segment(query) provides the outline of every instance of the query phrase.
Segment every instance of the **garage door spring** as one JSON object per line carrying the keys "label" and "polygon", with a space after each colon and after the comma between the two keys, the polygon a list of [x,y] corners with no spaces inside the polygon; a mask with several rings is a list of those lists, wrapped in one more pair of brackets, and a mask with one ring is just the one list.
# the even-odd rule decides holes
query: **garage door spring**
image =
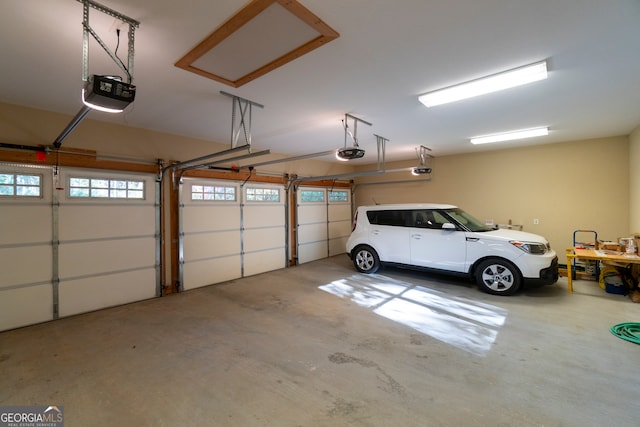
{"label": "garage door spring", "polygon": [[632,342],[636,344],[640,344],[640,323],[630,322],[626,322],[615,325],[610,328],[611,333],[616,336],[622,339]]}

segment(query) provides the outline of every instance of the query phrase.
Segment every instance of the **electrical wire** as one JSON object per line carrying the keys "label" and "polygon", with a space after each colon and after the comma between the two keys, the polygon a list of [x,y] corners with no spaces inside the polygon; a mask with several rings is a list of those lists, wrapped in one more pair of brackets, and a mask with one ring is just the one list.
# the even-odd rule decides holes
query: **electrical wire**
{"label": "electrical wire", "polygon": [[120,58],[117,53],[120,45],[120,29],[118,28],[116,29],[117,39],[117,44],[114,52],[114,56],[116,57],[127,74],[129,83],[132,81],[132,77],[127,67],[124,63]]}
{"label": "electrical wire", "polygon": [[640,344],[640,323],[634,322],[623,322],[625,323],[616,324],[610,328],[611,333],[617,337],[636,344]]}

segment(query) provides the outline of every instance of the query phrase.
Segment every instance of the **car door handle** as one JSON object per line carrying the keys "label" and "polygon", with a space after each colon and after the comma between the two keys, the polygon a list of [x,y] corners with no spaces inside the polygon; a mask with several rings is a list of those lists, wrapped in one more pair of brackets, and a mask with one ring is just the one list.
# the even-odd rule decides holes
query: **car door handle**
{"label": "car door handle", "polygon": [[371,234],[372,233],[374,235],[379,235],[380,233],[380,231],[378,230],[372,230]]}
{"label": "car door handle", "polygon": [[480,240],[479,238],[470,237],[466,237],[466,241],[471,242],[476,242]]}
{"label": "car door handle", "polygon": [[413,234],[410,236],[414,239],[419,240],[422,238],[422,235],[418,234]]}

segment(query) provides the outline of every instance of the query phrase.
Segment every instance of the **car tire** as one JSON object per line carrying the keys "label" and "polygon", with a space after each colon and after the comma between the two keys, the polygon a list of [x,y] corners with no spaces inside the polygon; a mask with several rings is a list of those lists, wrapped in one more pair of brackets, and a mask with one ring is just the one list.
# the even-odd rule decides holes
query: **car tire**
{"label": "car tire", "polygon": [[475,273],[476,282],[481,290],[487,293],[495,295],[512,295],[518,291],[521,286],[522,280],[519,270],[511,262],[501,259],[494,258],[485,260],[478,264]]}
{"label": "car tire", "polygon": [[354,265],[358,271],[363,273],[372,274],[378,271],[381,265],[378,255],[375,250],[368,246],[359,246],[354,249],[352,258]]}

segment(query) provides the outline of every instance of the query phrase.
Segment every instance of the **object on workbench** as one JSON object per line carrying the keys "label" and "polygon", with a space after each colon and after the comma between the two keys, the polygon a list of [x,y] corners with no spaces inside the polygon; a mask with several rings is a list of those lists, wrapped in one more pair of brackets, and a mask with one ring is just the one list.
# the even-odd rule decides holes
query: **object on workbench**
{"label": "object on workbench", "polygon": [[[574,231],[573,236],[573,247],[577,249],[583,248],[589,248],[598,249],[598,235],[596,230],[587,230],[579,229]],[[600,273],[598,261],[583,260],[578,262],[581,264],[585,272],[591,274],[594,280],[598,280]],[[593,235],[593,240],[588,242],[578,242],[577,240],[578,234],[584,234],[587,233]],[[577,262],[575,258],[574,258],[572,262],[571,270],[570,274],[572,274],[572,279],[576,279],[576,268]]]}

